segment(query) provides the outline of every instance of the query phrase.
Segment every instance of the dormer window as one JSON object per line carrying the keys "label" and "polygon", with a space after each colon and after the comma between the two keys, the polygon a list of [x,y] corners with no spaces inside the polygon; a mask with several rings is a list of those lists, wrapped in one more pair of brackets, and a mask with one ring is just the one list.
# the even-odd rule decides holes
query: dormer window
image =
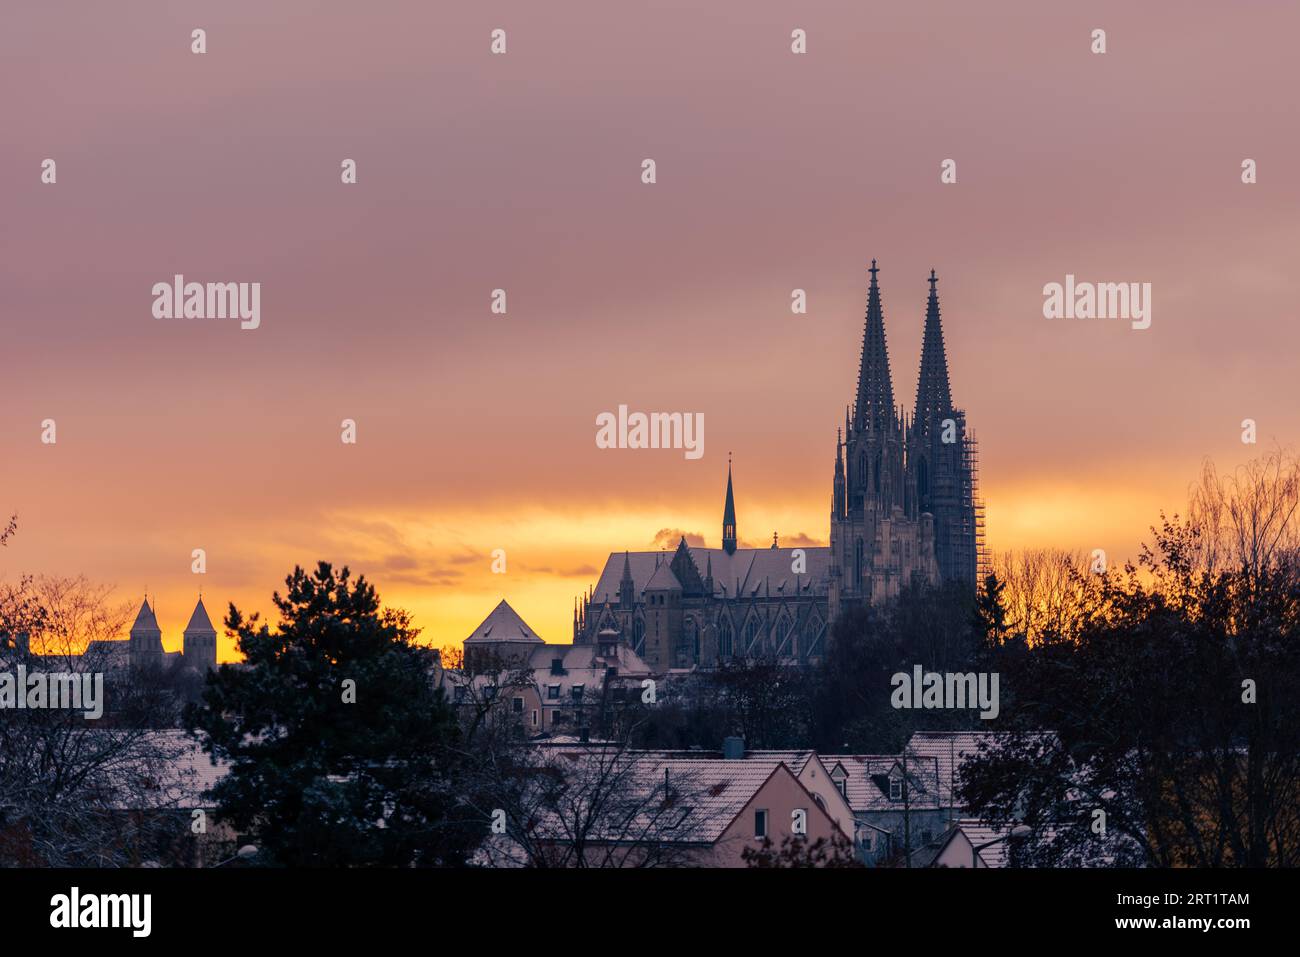
{"label": "dormer window", "polygon": [[889,792],[890,800],[897,801],[902,799],[902,783],[901,779],[891,778],[889,784]]}

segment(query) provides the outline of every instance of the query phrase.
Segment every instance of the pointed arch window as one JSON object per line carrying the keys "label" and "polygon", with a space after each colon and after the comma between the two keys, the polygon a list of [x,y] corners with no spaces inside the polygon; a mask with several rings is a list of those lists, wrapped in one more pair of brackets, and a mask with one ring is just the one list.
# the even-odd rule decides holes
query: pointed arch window
{"label": "pointed arch window", "polygon": [[632,630],[632,644],[634,652],[639,656],[644,656],[645,650],[645,626],[644,619],[639,616],[633,619]]}
{"label": "pointed arch window", "polygon": [[795,632],[793,620],[787,611],[783,610],[779,616],[776,624],[775,639],[776,650],[779,652],[781,645],[785,643],[785,639],[789,639],[792,645],[795,641]]}
{"label": "pointed arch window", "polygon": [[803,644],[805,656],[812,654],[822,627],[820,621],[815,617],[810,617],[806,623],[804,629],[804,640]]}
{"label": "pointed arch window", "polygon": [[723,659],[727,659],[732,657],[734,653],[734,636],[731,622],[729,618],[724,617],[720,620],[719,627],[719,657]]}

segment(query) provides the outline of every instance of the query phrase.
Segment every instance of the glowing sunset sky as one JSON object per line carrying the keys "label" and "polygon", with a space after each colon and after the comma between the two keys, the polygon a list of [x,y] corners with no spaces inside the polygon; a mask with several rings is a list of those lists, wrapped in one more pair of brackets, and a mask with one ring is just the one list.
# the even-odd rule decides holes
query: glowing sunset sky
{"label": "glowing sunset sky", "polygon": [[[1300,122],[1293,48],[1300,8],[1276,3],[656,3],[50,3],[6,11],[0,33],[1,366],[0,513],[19,513],[19,534],[0,555],[0,576],[83,573],[131,598],[156,591],[166,647],[177,648],[200,581],[189,572],[192,548],[208,550],[207,606],[264,609],[290,567],[324,558],[365,573],[438,644],[460,641],[503,596],[549,640],[568,641],[573,597],[592,583],[610,550],[651,548],[660,529],[679,529],[718,545],[728,449],[734,452],[739,533],[746,543],[827,538],[835,433],[856,385],[869,259],[878,257],[896,400],[913,404],[929,268],[937,269],[953,391],[980,442],[981,481],[992,548],[1053,545],[1131,556],[1160,509],[1179,509],[1204,456],[1230,467],[1256,452],[1239,441],[1242,418],[1257,420],[1260,446],[1300,440],[1300,323],[1293,293],[1300,239]],[[178,273],[191,280],[261,282],[261,326],[152,318],[150,287]],[[599,451],[594,417],[618,408],[705,413],[705,456],[692,462],[679,451]],[[1043,286],[1070,273],[1086,281],[1152,283],[1153,325],[1043,319]],[[808,290],[809,315],[790,315],[791,289]],[[508,54],[489,55],[489,31],[507,29]],[[495,287],[508,290],[508,316],[489,313]],[[190,54],[192,28],[207,29],[208,53]],[[1240,183],[1242,159],[1258,161],[1259,184]],[[794,27],[808,31],[808,55],[788,49]],[[342,159],[357,160],[358,184],[340,184]],[[339,442],[343,418],[358,422],[358,444]],[[39,182],[44,158],[57,160],[57,186]],[[507,550],[508,574],[489,573],[494,548]],[[1089,33],[1105,28],[1109,52],[1091,54]],[[58,444],[40,444],[44,418],[57,420]],[[639,182],[644,157],[658,162],[657,184]],[[943,159],[957,160],[957,184],[939,183]]]}

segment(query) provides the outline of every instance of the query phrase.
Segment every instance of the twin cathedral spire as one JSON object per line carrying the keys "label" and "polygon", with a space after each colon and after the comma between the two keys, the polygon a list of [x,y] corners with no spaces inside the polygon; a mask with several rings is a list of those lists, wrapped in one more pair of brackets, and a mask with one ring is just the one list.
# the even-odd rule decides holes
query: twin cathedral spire
{"label": "twin cathedral spire", "polygon": [[[855,401],[846,411],[844,427],[837,437],[831,509],[831,615],[837,615],[841,605],[884,600],[912,582],[977,581],[982,545],[982,510],[978,501],[975,440],[967,433],[965,413],[953,403],[935,272],[931,269],[914,408],[910,417],[895,402],[877,263],[872,259]],[[724,552],[734,554],[737,548],[736,519],[730,457],[721,537]]]}
{"label": "twin cathedral spire", "polygon": [[[853,414],[846,424],[849,432],[904,430],[908,423],[895,405],[876,262],[872,259],[871,273],[858,381],[857,396]],[[926,314],[914,414],[911,421],[924,427],[953,413],[948,370],[937,291],[937,276],[932,268],[928,282],[930,286]]]}
{"label": "twin cathedral spire", "polygon": [[831,511],[832,605],[877,601],[893,595],[912,581],[976,580],[982,528],[976,494],[974,440],[966,434],[965,413],[953,405],[941,320],[935,271],[931,270],[914,411],[910,418],[895,403],[876,260],[872,260],[856,398],[837,442]]}

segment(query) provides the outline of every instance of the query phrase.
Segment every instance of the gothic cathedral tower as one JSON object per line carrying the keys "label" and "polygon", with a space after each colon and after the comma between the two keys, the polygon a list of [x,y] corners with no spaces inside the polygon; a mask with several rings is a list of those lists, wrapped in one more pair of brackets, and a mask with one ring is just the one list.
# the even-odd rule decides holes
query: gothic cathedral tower
{"label": "gothic cathedral tower", "polygon": [[[946,576],[937,559],[936,508],[942,501],[935,483],[936,470],[943,468],[945,476],[953,475],[948,451],[935,451],[929,444],[931,434],[940,435],[934,422],[939,409],[946,419],[957,414],[958,449],[964,449],[964,418],[951,410],[937,304],[932,285],[933,335],[938,337],[937,350],[931,347],[931,327],[928,321],[920,378],[927,397],[925,429],[908,422],[895,405],[875,259],[872,263],[856,401],[837,442],[830,527],[831,555],[829,611],[833,619],[844,609],[891,599],[910,583],[934,583]],[[949,538],[959,550],[962,541],[950,533]],[[931,402],[928,395],[942,391],[942,395]],[[933,383],[942,378],[942,390]]]}
{"label": "gothic cathedral tower", "polygon": [[907,463],[914,480],[919,511],[933,515],[935,531],[935,552],[941,580],[977,583],[981,530],[975,484],[975,442],[967,433],[965,412],[953,406],[937,292],[937,277],[931,272],[914,416],[907,430]]}

